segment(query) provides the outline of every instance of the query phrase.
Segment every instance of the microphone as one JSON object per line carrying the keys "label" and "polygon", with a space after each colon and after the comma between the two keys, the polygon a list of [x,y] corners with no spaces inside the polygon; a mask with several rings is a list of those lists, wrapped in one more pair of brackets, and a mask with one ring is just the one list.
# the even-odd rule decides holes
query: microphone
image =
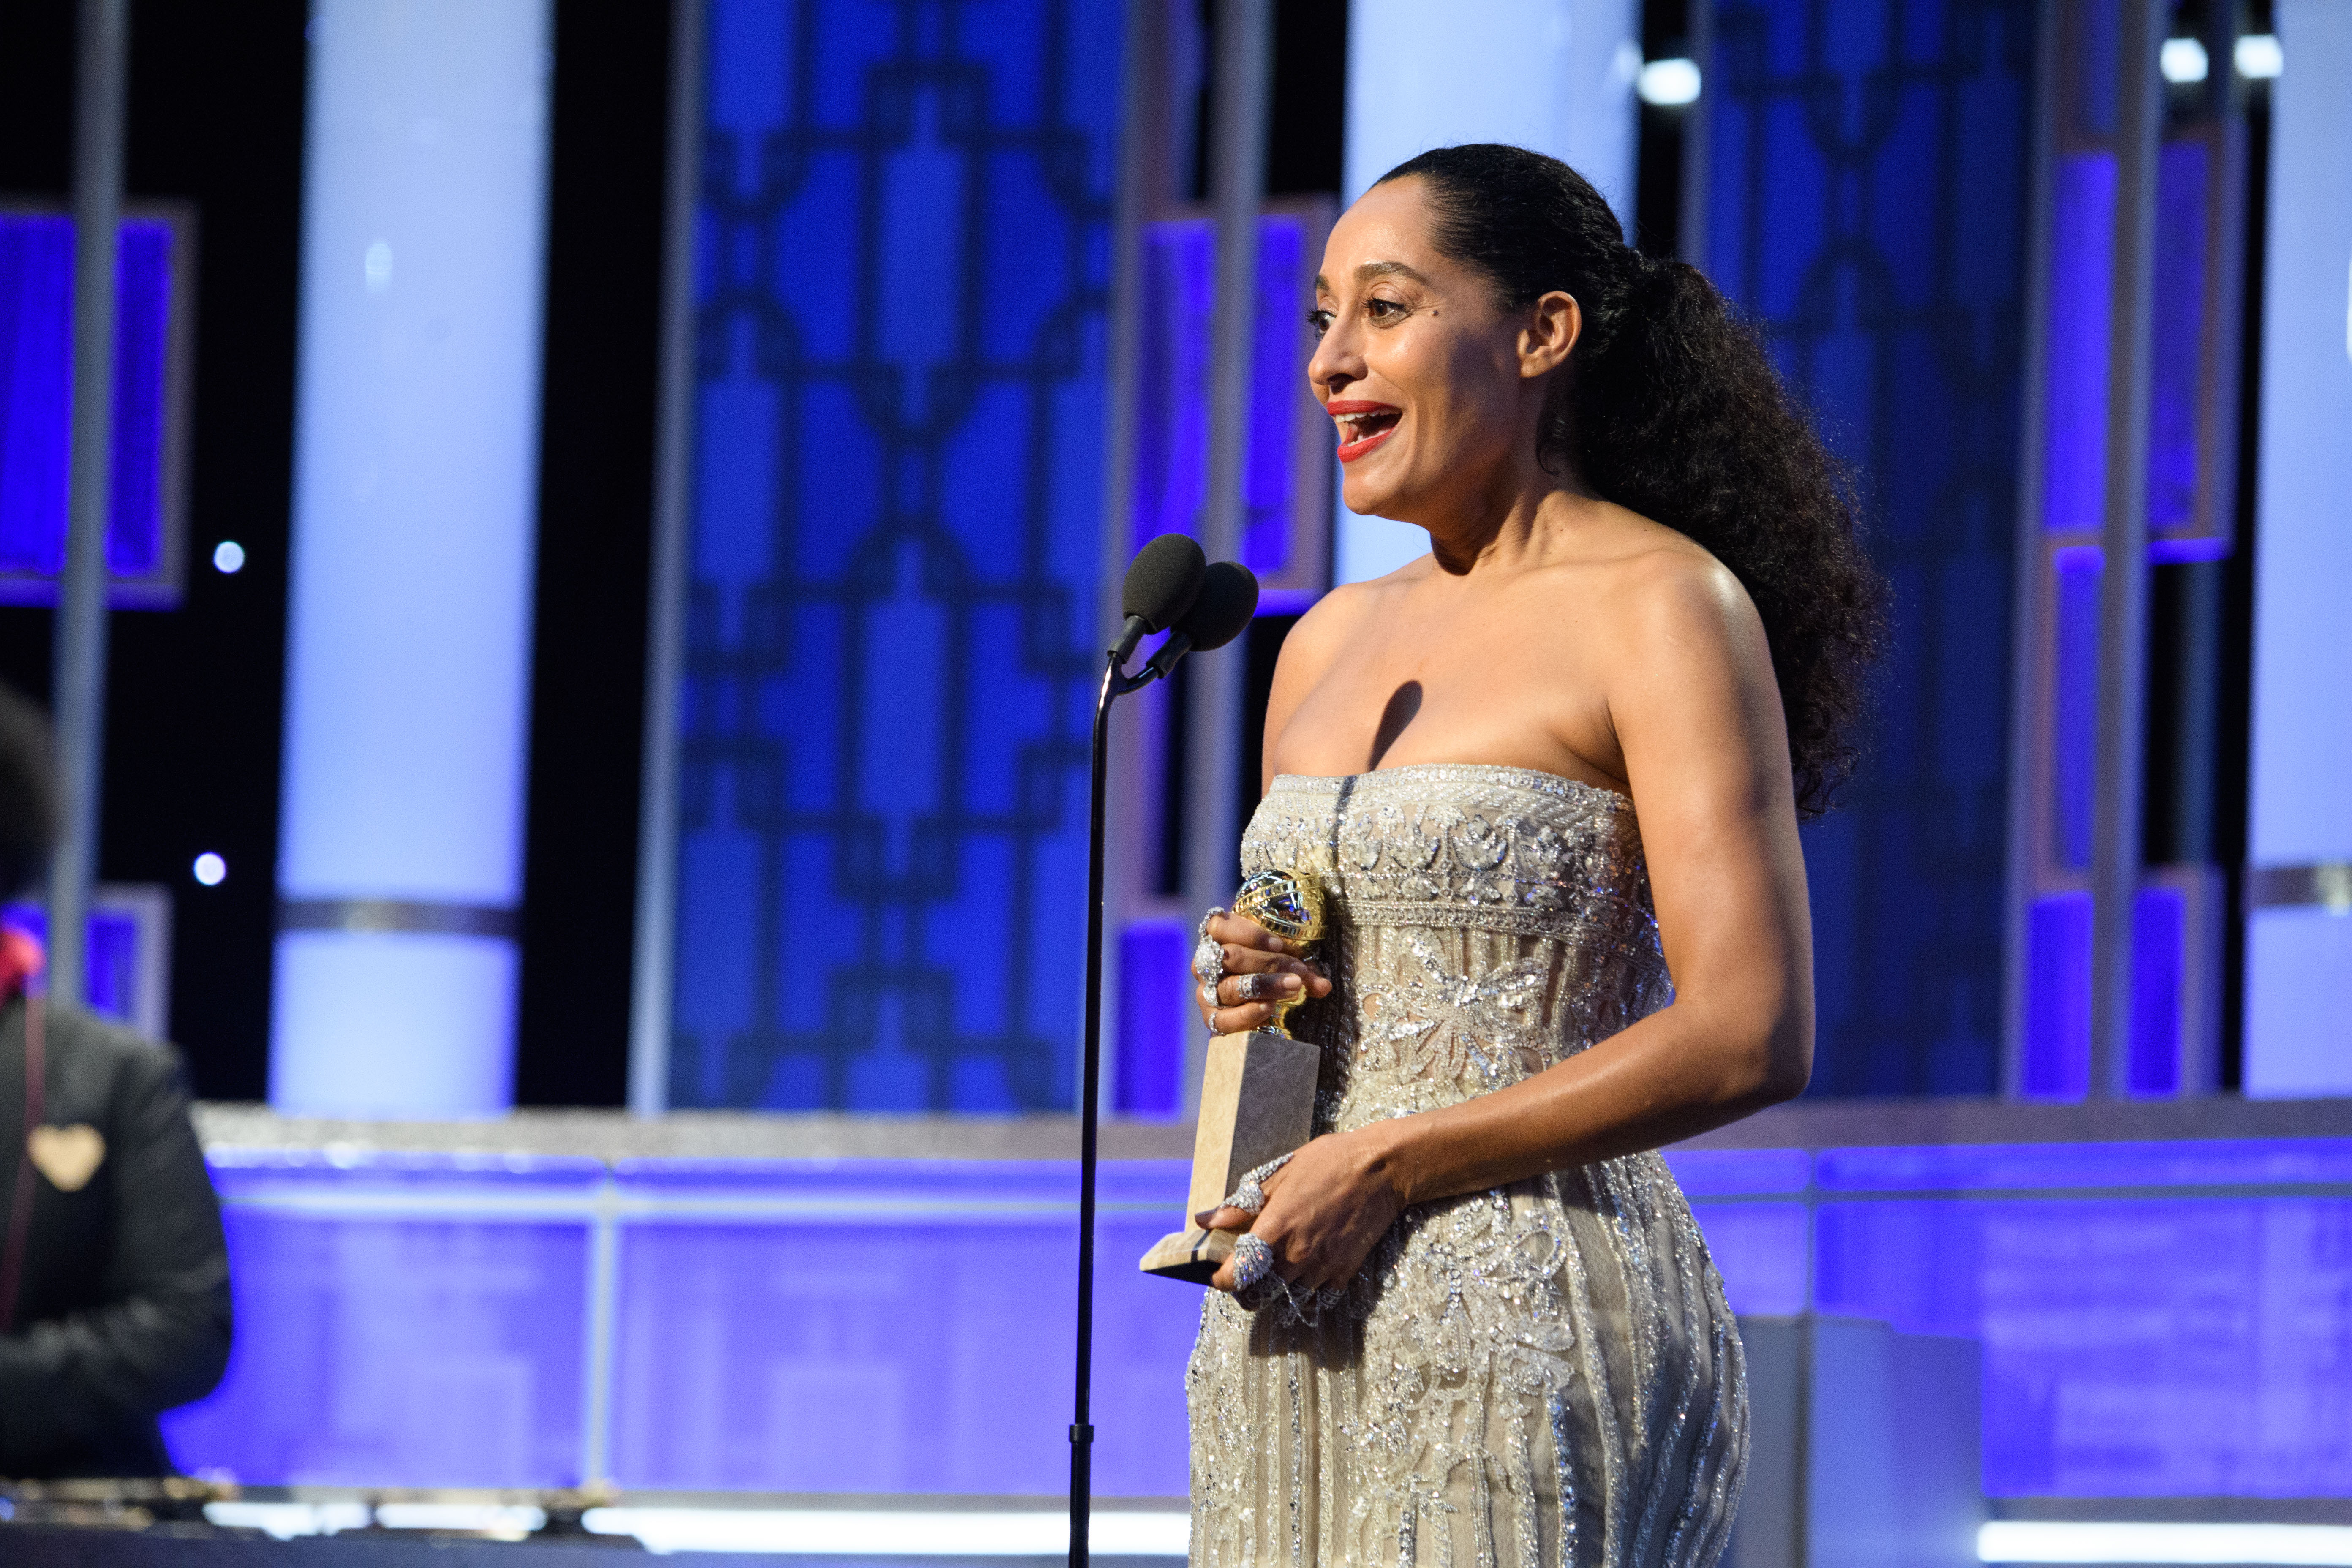
{"label": "microphone", "polygon": [[[1085,1002],[1082,1016],[1078,1279],[1069,1499],[1071,1568],[1086,1568],[1091,1491],[1091,1401],[1096,1198],[1097,1183],[1108,767],[1110,713],[1114,700],[1167,675],[1189,649],[1220,647],[1241,634],[1255,615],[1259,592],[1254,574],[1234,562],[1206,565],[1201,547],[1187,536],[1171,534],[1154,539],[1138,554],[1124,579],[1121,602],[1125,621],[1119,639],[1108,654],[1095,709],[1091,739]],[[1123,666],[1146,634],[1171,627],[1171,635],[1139,674],[1128,676]]]}
{"label": "microphone", "polygon": [[1122,668],[1144,636],[1165,630],[1192,610],[1202,591],[1207,569],[1202,548],[1189,536],[1171,533],[1159,536],[1149,542],[1131,563],[1123,582],[1121,607],[1126,620],[1119,639],[1113,650],[1115,664]]}
{"label": "microphone", "polygon": [[1257,582],[1246,567],[1234,562],[1222,562],[1207,566],[1196,600],[1177,625],[1171,637],[1156,651],[1148,664],[1148,674],[1164,679],[1188,652],[1213,650],[1234,639],[1249,626],[1255,615],[1259,593]]}

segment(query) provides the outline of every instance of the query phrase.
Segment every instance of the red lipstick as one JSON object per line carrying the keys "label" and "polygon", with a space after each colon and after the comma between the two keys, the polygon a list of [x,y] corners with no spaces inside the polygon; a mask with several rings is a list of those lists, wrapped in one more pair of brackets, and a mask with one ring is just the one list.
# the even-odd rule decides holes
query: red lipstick
{"label": "red lipstick", "polygon": [[1391,437],[1402,417],[1402,411],[1393,405],[1364,400],[1339,399],[1326,403],[1326,409],[1339,426],[1339,440],[1336,455],[1343,464],[1363,457]]}

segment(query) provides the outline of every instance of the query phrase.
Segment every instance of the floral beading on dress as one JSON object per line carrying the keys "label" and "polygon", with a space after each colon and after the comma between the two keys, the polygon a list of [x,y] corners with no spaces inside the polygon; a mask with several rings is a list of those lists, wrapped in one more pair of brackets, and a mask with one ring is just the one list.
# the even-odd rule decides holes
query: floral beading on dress
{"label": "floral beading on dress", "polygon": [[[1188,1374],[1192,1432],[1192,1563],[1209,1568],[1428,1563],[1440,1568],[1707,1568],[1724,1550],[1747,1457],[1745,1365],[1722,1285],[1683,1195],[1659,1155],[1647,1152],[1410,1208],[1333,1304],[1302,1314],[1274,1304],[1255,1314],[1210,1291]],[[1323,1049],[1316,1131],[1337,1131],[1457,1102],[1521,1080],[1624,1028],[1672,1001],[1632,805],[1620,795],[1546,773],[1490,765],[1430,764],[1339,778],[1278,777],[1243,838],[1244,873],[1281,868],[1321,878],[1333,931],[1324,946],[1335,989],[1291,1016],[1293,1031]]]}

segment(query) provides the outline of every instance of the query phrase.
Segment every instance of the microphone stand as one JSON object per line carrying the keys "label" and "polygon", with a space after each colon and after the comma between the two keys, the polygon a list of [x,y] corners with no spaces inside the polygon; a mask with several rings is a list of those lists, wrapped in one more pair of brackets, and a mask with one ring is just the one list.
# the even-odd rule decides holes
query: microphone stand
{"label": "microphone stand", "polygon": [[1091,1352],[1097,1168],[1101,986],[1104,924],[1106,806],[1108,722],[1113,701],[1167,674],[1192,639],[1180,632],[1166,646],[1179,647],[1175,658],[1160,662],[1165,647],[1135,677],[1123,673],[1124,656],[1133,650],[1134,638],[1123,638],[1124,647],[1109,650],[1092,729],[1087,909],[1081,1122],[1081,1173],[1074,1423],[1069,1429],[1071,1452],[1069,1566],[1088,1568],[1093,1427],[1090,1421]]}

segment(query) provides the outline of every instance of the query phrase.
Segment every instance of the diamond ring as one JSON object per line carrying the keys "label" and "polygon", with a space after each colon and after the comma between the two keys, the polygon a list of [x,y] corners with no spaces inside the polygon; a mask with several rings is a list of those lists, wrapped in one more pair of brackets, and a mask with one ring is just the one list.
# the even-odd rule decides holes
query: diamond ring
{"label": "diamond ring", "polygon": [[1274,1258],[1270,1247],[1254,1234],[1244,1232],[1235,1240],[1233,1255],[1234,1267],[1234,1293],[1238,1296],[1253,1290],[1273,1274]]}
{"label": "diamond ring", "polygon": [[1294,1154],[1286,1152],[1244,1174],[1235,1191],[1221,1205],[1255,1215],[1263,1211],[1267,1197],[1262,1183],[1292,1160]]}
{"label": "diamond ring", "polygon": [[1229,911],[1220,906],[1212,908],[1203,915],[1198,929],[1198,941],[1192,958],[1192,973],[1205,986],[1213,989],[1223,976],[1223,946],[1210,937],[1207,931],[1208,921]]}

